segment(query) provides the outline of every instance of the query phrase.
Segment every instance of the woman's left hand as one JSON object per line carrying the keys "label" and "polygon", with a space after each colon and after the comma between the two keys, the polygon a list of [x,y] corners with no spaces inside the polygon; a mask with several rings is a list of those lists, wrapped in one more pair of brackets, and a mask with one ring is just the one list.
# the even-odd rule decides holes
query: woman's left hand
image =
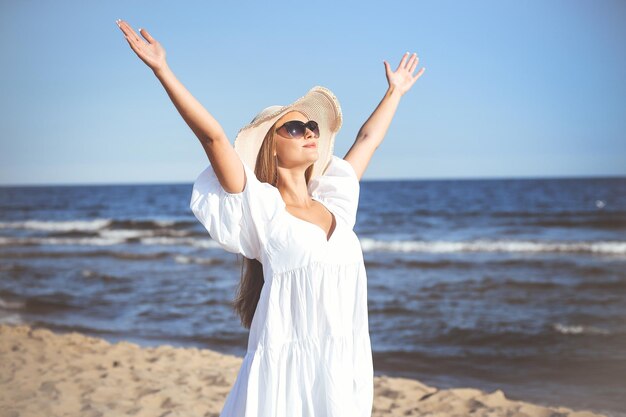
{"label": "woman's left hand", "polygon": [[422,67],[415,76],[411,75],[417,66],[419,59],[415,53],[413,53],[408,61],[409,53],[407,51],[404,55],[398,67],[395,72],[392,71],[388,62],[384,61],[386,72],[386,76],[390,87],[394,87],[396,89],[403,95],[410,89],[418,78],[422,75],[426,67]]}

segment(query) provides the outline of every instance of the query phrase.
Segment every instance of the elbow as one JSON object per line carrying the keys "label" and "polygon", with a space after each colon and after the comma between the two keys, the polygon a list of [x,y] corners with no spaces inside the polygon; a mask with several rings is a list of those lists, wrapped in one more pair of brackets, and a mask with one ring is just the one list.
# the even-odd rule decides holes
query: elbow
{"label": "elbow", "polygon": [[201,142],[205,145],[210,146],[226,142],[230,142],[227,136],[223,133],[221,134],[209,136],[207,135],[202,135],[201,138]]}

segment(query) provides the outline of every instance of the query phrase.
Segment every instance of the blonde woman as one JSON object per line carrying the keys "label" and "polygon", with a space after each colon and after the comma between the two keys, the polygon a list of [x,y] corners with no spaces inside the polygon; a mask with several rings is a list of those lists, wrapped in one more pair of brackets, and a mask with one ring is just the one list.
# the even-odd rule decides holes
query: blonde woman
{"label": "blonde woman", "polygon": [[343,159],[333,154],[335,137],[343,122],[340,105],[334,94],[325,87],[316,86],[291,104],[269,106],[257,114],[250,123],[239,130],[233,146],[220,125],[176,78],[166,63],[165,49],[144,29],[140,29],[142,39],[126,21],[118,20],[118,24],[133,51],[154,72],[183,118],[200,141],[210,163],[198,176],[193,186],[190,208],[214,240],[227,251],[243,255],[245,267],[233,305],[245,327],[250,329],[247,351],[233,387],[226,398],[220,417],[330,417],[371,417],[373,401],[373,366],[368,324],[367,280],[360,243],[354,231],[360,190],[360,180],[372,156],[384,137],[401,98],[424,72],[424,67],[413,77],[419,59],[415,55],[404,54],[396,72],[384,61],[389,87],[377,108],[361,128],[353,145]]}

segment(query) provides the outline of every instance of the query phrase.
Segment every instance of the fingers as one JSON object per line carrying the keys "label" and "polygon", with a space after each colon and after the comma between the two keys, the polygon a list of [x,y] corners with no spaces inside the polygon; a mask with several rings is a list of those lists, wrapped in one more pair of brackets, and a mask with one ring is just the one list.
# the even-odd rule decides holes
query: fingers
{"label": "fingers", "polygon": [[135,44],[134,40],[132,40],[129,36],[125,35],[125,38],[128,42],[132,50],[139,56],[141,56],[140,53],[139,47]]}
{"label": "fingers", "polygon": [[425,69],[425,67],[422,67],[417,73],[416,75],[411,77],[412,80],[411,81],[412,84],[424,73]]}
{"label": "fingers", "polygon": [[124,34],[124,36],[131,48],[136,54],[140,55],[141,44],[139,42],[143,43],[134,32],[130,26],[125,22],[120,19],[119,18],[116,22]]}
{"label": "fingers", "polygon": [[141,33],[148,42],[148,43],[153,44],[155,41],[152,37],[148,32],[146,29],[141,29],[140,33]]}
{"label": "fingers", "polygon": [[413,53],[410,57],[409,61],[407,63],[406,68],[408,72],[412,72],[415,67],[416,63],[417,57],[416,53]]}
{"label": "fingers", "polygon": [[397,71],[405,66],[406,60],[409,55],[409,52],[406,52],[403,56],[402,60],[401,61],[396,70]]}
{"label": "fingers", "polygon": [[409,62],[408,68],[408,72],[411,73],[415,70],[415,69],[419,61],[419,58],[418,58],[415,53]]}
{"label": "fingers", "polygon": [[[397,69],[395,70],[397,71],[401,69],[405,69],[410,72],[413,72],[419,60],[416,53],[411,54],[407,51],[403,56],[403,57]],[[407,61],[407,57],[408,59],[409,57],[408,62]]]}
{"label": "fingers", "polygon": [[128,23],[120,19],[117,22],[117,23],[122,32],[132,40],[136,42],[143,42],[142,40],[130,26]]}

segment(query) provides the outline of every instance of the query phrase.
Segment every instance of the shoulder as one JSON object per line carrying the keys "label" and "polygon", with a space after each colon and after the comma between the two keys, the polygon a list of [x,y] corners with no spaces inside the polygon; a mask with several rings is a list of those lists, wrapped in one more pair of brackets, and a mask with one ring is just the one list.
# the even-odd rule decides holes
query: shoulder
{"label": "shoulder", "polygon": [[322,175],[346,176],[358,180],[356,173],[353,166],[346,160],[336,155],[332,155],[328,165],[326,169]]}

